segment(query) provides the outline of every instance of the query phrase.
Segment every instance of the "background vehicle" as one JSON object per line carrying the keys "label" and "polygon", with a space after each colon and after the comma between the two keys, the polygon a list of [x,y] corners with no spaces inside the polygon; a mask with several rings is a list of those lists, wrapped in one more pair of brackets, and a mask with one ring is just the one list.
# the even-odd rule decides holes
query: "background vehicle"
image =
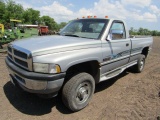
{"label": "background vehicle", "polygon": [[34,27],[30,27],[32,26],[28,27],[25,25],[19,23],[23,23],[22,22],[21,20],[10,19],[11,28],[14,35],[14,38],[17,39],[27,38],[33,36],[34,35],[38,36],[38,31],[36,26],[36,28]]}
{"label": "background vehicle", "polygon": [[86,19],[80,19],[71,21],[59,34],[61,35],[51,36],[46,36],[33,38],[29,38],[25,40],[21,41],[16,41],[12,43],[8,46],[8,56],[6,59],[6,63],[11,77],[11,81],[18,86],[24,90],[29,92],[47,96],[51,97],[57,95],[62,89],[62,99],[64,103],[67,107],[73,111],[77,111],[87,106],[93,94],[95,89],[95,85],[100,82],[107,80],[120,74],[127,68],[134,66],[134,70],[137,72],[142,72],[145,64],[145,59],[147,58],[148,54],[152,47],[152,37],[130,38],[126,25],[122,20],[109,19],[93,18]]}
{"label": "background vehicle", "polygon": [[48,26],[39,26],[39,33],[37,33],[41,36],[42,35],[48,35],[49,33]]}
{"label": "background vehicle", "polygon": [[[2,24],[0,24],[0,39],[3,39],[4,35],[4,25]],[[3,48],[2,45],[1,40],[0,42],[0,48],[2,49]]]}
{"label": "background vehicle", "polygon": [[[26,38],[34,36],[38,36],[38,24],[35,28],[35,25],[23,25],[21,20],[11,19],[10,20],[10,26],[6,27],[6,29],[4,29],[4,25],[2,24],[0,24],[0,30],[1,28],[0,37],[0,43],[1,49],[3,48],[2,45],[5,44],[9,43],[15,40],[20,40],[18,39]],[[5,51],[6,48],[5,48],[1,51]]]}

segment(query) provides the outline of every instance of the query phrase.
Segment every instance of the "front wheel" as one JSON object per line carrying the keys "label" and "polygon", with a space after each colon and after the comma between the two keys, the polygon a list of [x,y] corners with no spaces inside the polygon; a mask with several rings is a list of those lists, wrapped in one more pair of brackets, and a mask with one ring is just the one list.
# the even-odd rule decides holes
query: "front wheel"
{"label": "front wheel", "polygon": [[86,73],[80,73],[76,75],[71,78],[64,86],[62,92],[62,100],[63,102],[66,106],[67,107],[71,110],[73,111],[77,111],[82,109],[87,106],[94,92],[95,88],[95,83],[94,79],[90,74]]}

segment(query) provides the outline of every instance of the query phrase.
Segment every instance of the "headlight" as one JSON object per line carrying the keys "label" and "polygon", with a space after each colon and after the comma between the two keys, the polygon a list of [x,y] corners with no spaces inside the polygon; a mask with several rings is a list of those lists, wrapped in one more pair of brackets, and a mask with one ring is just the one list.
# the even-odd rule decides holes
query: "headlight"
{"label": "headlight", "polygon": [[46,73],[60,73],[61,71],[60,67],[58,65],[54,64],[38,63],[33,63],[33,67],[35,72]]}

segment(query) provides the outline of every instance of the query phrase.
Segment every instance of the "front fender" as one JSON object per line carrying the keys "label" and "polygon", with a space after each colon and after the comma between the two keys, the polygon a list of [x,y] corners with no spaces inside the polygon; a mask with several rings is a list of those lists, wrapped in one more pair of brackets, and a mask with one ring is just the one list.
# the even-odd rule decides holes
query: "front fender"
{"label": "front fender", "polygon": [[67,71],[68,68],[74,65],[85,62],[92,61],[98,61],[99,63],[102,62],[102,56],[101,47],[95,47],[97,48],[92,48],[76,50],[63,52],[56,53],[43,55],[39,56],[34,56],[33,58],[33,62],[46,63],[53,63],[57,64],[61,67],[61,71],[63,72]]}

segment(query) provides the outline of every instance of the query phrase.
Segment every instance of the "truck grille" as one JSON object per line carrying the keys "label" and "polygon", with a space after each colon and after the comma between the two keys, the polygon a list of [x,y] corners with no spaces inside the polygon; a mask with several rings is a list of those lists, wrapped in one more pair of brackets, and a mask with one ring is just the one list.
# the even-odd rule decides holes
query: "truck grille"
{"label": "truck grille", "polygon": [[27,59],[27,54],[26,54],[15,49],[14,50],[14,55],[18,56],[19,57],[23,57],[21,58]]}
{"label": "truck grille", "polygon": [[8,58],[17,65],[27,70],[32,71],[32,61],[31,56],[29,52],[20,48],[18,48],[14,46],[14,47],[10,45],[9,47],[8,45]]}

